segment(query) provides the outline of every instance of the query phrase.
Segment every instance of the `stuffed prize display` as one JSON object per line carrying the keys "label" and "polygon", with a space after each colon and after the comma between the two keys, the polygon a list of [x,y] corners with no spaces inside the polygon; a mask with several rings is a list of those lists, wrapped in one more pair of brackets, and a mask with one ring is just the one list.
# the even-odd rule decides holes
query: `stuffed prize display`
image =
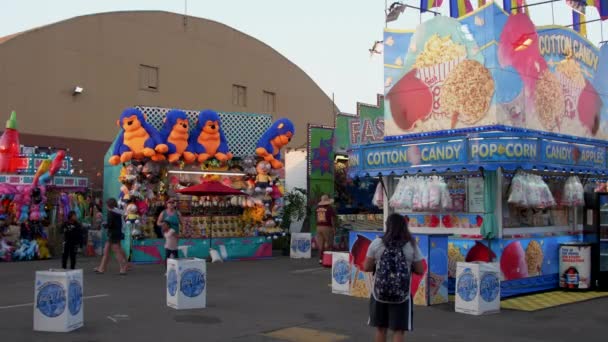
{"label": "stuffed prize display", "polygon": [[[251,196],[248,200],[242,199],[235,200],[236,206],[246,207],[239,223],[247,231],[264,235],[278,234],[282,232],[280,227],[282,213],[284,189],[279,180],[283,165],[281,158],[281,149],[290,142],[296,132],[293,123],[287,119],[280,119],[273,123],[258,141],[254,155],[244,156],[239,161],[234,161],[224,131],[224,127],[218,113],[212,110],[199,111],[195,125],[190,125],[186,112],[174,108],[166,113],[160,133],[147,122],[144,114],[138,109],[128,108],[121,115],[117,123],[120,128],[109,162],[112,165],[123,164],[119,178],[120,186],[119,204],[125,213],[126,233],[136,238],[152,237],[155,220],[147,219],[148,209],[156,210],[159,202],[164,202],[167,196],[172,197],[180,188],[196,183],[197,177],[168,175],[168,164],[181,166],[197,162],[202,170],[234,170],[246,174],[241,177],[228,177],[219,175],[202,177],[201,181],[216,180],[228,186],[242,190]],[[218,237],[230,236],[231,222],[219,220]],[[202,206],[211,206],[213,202],[208,199],[201,199]],[[185,225],[183,235],[193,228],[189,224]],[[63,208],[67,208],[71,205],[67,203]],[[206,222],[198,219],[194,222]]]}

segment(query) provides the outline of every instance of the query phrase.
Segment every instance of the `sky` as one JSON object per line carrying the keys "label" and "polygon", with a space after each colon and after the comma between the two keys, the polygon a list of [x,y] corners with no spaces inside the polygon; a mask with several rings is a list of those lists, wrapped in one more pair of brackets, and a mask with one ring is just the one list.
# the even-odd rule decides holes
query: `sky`
{"label": "sky", "polygon": [[[383,64],[381,55],[370,56],[369,50],[376,40],[383,40],[385,0],[309,0],[305,1],[285,0],[84,0],[0,0],[0,37],[82,15],[104,12],[138,10],[161,10],[208,19],[223,23],[260,40],[272,47],[304,70],[335,102],[342,112],[356,114],[356,102],[376,104],[376,94],[383,92]],[[536,25],[571,25],[571,12],[562,0],[558,3],[535,6],[529,10]],[[398,20],[389,24],[390,29],[413,29],[420,23],[421,17],[417,10],[409,9]],[[608,22],[603,24],[603,38],[600,22],[588,24],[588,38],[596,45],[603,40],[608,40]],[[594,8],[587,8],[587,21],[600,17]],[[447,15],[449,10],[446,0],[439,12]],[[418,6],[420,0],[405,0],[407,4]],[[430,18],[432,14],[424,13],[421,20]],[[547,0],[532,0],[528,4],[543,2]],[[475,8],[478,1],[472,0]]]}

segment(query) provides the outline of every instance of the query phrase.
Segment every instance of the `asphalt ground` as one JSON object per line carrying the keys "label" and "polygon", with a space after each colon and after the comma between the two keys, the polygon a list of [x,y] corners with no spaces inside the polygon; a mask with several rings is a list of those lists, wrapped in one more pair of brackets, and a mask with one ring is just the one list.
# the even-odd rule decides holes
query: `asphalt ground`
{"label": "asphalt ground", "polygon": [[[92,270],[98,260],[94,258],[80,258],[77,266],[84,269],[84,327],[70,333],[46,333],[33,331],[34,271],[58,267],[59,260],[0,263],[0,341],[80,341],[84,342],[111,341],[328,341],[336,340],[372,341],[373,329],[367,326],[368,300],[331,294],[329,270],[318,266],[314,260],[292,260],[283,256],[267,260],[231,262],[208,265],[207,309],[179,311],[166,307],[164,267],[160,265],[137,265],[128,276],[120,276],[114,260],[109,271],[102,275],[94,274]],[[406,340],[413,341],[608,341],[608,299],[604,298],[533,312],[504,310],[498,314],[486,316],[473,316],[455,313],[451,304],[428,307],[415,307],[414,321],[415,331],[408,334]]]}

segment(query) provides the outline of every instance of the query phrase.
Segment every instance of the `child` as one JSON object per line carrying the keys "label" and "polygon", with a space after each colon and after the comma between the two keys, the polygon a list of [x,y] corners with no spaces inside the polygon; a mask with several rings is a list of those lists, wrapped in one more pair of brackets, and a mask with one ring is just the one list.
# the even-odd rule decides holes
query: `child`
{"label": "child", "polygon": [[77,249],[82,246],[83,242],[83,230],[81,225],[78,221],[75,211],[70,211],[68,215],[68,221],[64,222],[62,226],[62,230],[64,235],[63,250],[62,261],[62,265],[63,269],[67,269],[67,260],[69,255],[71,269],[75,269]]}
{"label": "child", "polygon": [[177,234],[175,230],[171,228],[169,222],[163,220],[161,224],[163,234],[165,239],[165,252],[166,260],[172,257],[176,260],[178,257],[178,238]]}

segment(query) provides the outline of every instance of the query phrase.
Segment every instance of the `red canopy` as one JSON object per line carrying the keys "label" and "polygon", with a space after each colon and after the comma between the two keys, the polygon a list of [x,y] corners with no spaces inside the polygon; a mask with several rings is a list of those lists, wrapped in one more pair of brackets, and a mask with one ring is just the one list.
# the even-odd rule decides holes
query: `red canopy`
{"label": "red canopy", "polygon": [[245,195],[244,193],[238,190],[232,188],[223,184],[218,181],[205,181],[205,182],[192,186],[176,191],[182,194],[196,196],[212,196],[235,195]]}

